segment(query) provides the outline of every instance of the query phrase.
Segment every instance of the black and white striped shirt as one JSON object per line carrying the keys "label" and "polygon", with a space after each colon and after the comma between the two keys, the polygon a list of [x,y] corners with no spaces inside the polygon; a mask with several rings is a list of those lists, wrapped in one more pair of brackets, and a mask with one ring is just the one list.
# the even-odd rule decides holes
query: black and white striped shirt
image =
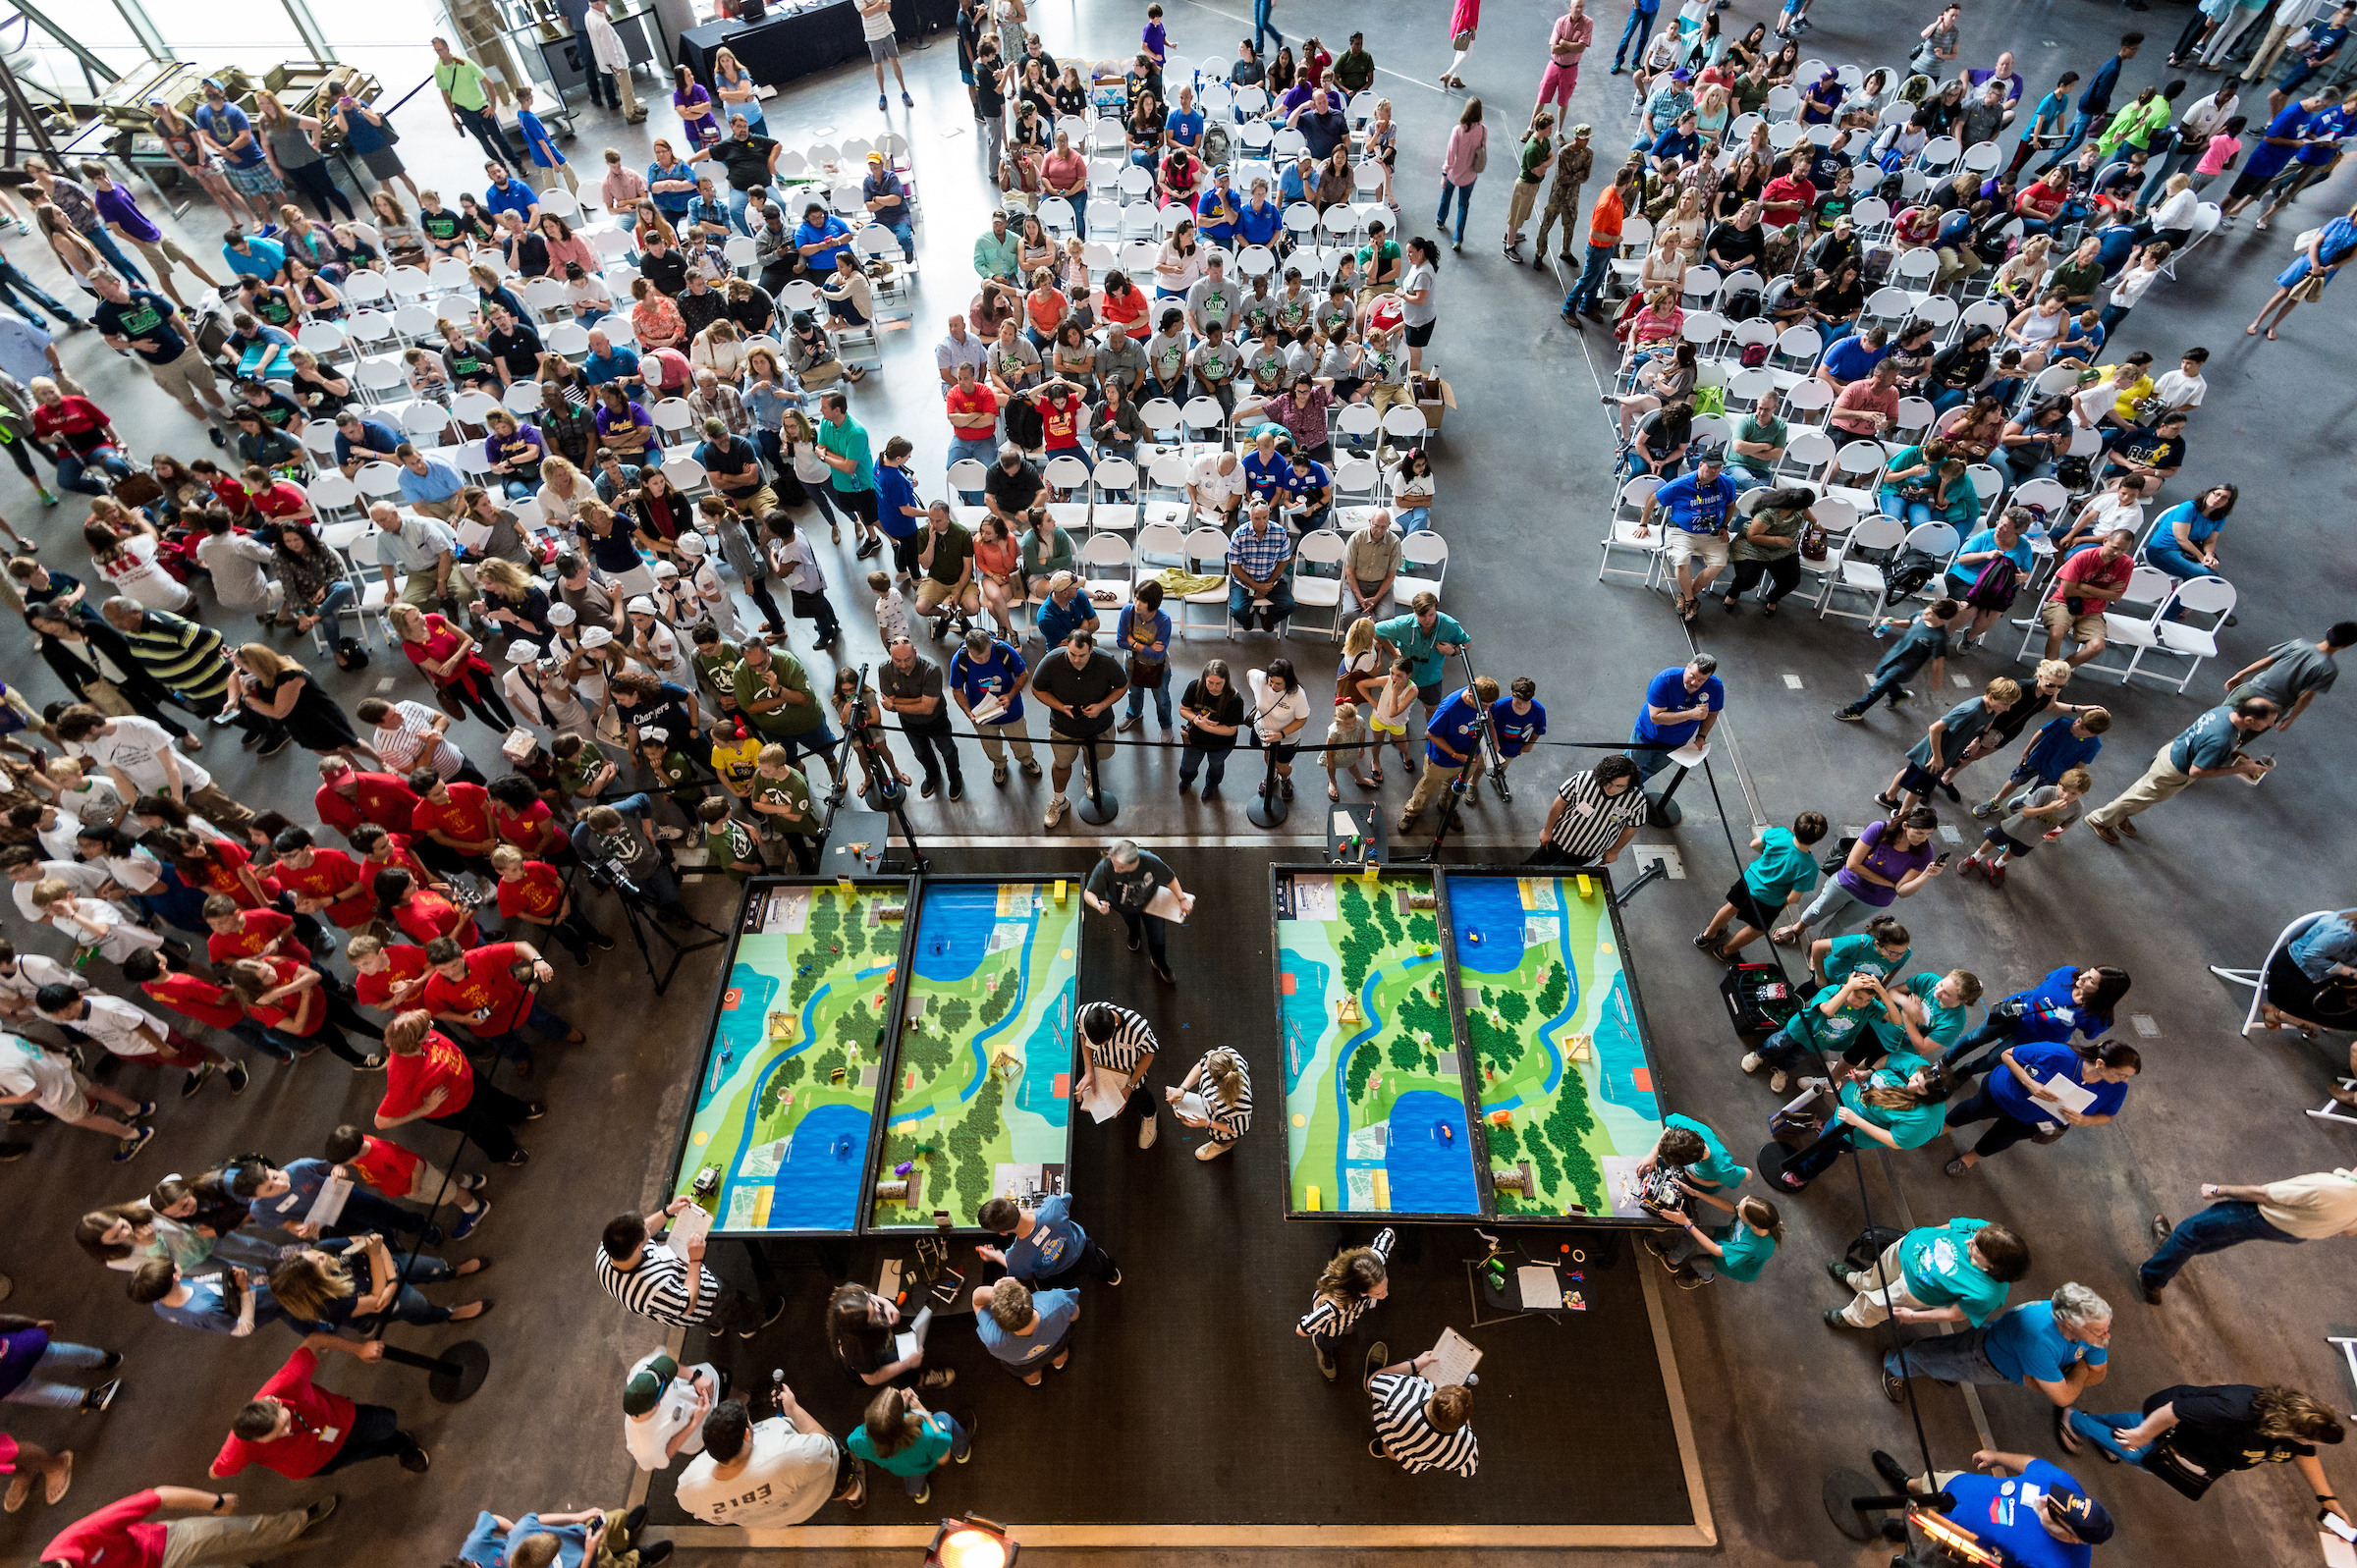
{"label": "black and white striped shirt", "polygon": [[600,1284],[630,1312],[679,1328],[698,1325],[711,1315],[723,1286],[708,1268],[702,1268],[699,1291],[691,1314],[688,1303],[689,1265],[662,1243],[649,1241],[638,1266],[628,1271],[619,1269],[601,1244],[595,1254]]}
{"label": "black and white striped shirt", "polygon": [[1213,1140],[1223,1143],[1234,1142],[1247,1130],[1251,1120],[1252,1101],[1248,1064],[1240,1054],[1229,1050],[1229,1054],[1242,1083],[1239,1099],[1233,1104],[1226,1103],[1209,1064],[1212,1053],[1206,1053],[1193,1071],[1197,1088],[1211,1118],[1210,1135]]}
{"label": "black and white striped shirt", "polygon": [[1158,1042],[1147,1020],[1139,1012],[1106,1003],[1090,1003],[1091,1007],[1106,1008],[1116,1016],[1116,1025],[1112,1038],[1101,1043],[1082,1035],[1088,1058],[1100,1069],[1126,1077],[1135,1071],[1141,1059],[1158,1052]]}
{"label": "black and white striped shirt", "polygon": [[1559,849],[1580,861],[1595,861],[1611,850],[1628,830],[1642,825],[1649,805],[1643,788],[1633,785],[1618,796],[1608,796],[1591,769],[1569,774],[1558,790],[1559,798],[1566,804],[1552,832],[1551,842]]}
{"label": "black and white striped shirt", "polygon": [[1478,1468],[1478,1444],[1469,1422],[1453,1433],[1441,1433],[1432,1426],[1425,1408],[1436,1388],[1424,1378],[1400,1374],[1385,1374],[1374,1377],[1369,1385],[1377,1432],[1388,1452],[1408,1471],[1449,1470],[1469,1478]]}
{"label": "black and white striped shirt", "polygon": [[[1373,1304],[1376,1298],[1365,1296],[1337,1300],[1321,1293],[1314,1296],[1311,1310],[1297,1321],[1297,1328],[1304,1334],[1333,1337],[1348,1331]],[[1370,1244],[1370,1249],[1387,1262],[1396,1241],[1396,1232],[1388,1228],[1379,1233]]]}

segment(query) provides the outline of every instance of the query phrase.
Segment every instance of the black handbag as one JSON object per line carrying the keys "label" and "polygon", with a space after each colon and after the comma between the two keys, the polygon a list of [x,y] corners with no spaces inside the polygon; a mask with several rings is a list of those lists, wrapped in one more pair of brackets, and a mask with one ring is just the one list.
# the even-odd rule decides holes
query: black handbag
{"label": "black handbag", "polygon": [[2178,1452],[2171,1441],[2173,1433],[2165,1433],[2146,1450],[2141,1464],[2147,1471],[2161,1479],[2189,1500],[2199,1500],[2218,1479]]}

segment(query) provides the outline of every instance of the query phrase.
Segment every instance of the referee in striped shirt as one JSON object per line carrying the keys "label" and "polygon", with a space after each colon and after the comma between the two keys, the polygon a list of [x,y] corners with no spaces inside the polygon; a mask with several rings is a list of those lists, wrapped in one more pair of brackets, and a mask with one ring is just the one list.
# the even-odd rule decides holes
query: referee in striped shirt
{"label": "referee in striped shirt", "polygon": [[1158,1139],[1158,1108],[1143,1082],[1158,1051],[1158,1042],[1148,1022],[1138,1012],[1102,1001],[1084,1004],[1078,1013],[1083,1049],[1083,1067],[1073,1091],[1074,1101],[1086,1101],[1095,1082],[1118,1083],[1126,1103],[1122,1113],[1137,1110],[1143,1118],[1137,1141],[1139,1149],[1152,1148]]}
{"label": "referee in striped shirt", "polygon": [[1420,1374],[1437,1356],[1429,1351],[1414,1360],[1375,1370],[1389,1348],[1379,1343],[1368,1350],[1366,1387],[1372,1403],[1378,1436],[1368,1444],[1371,1457],[1396,1459],[1409,1474],[1442,1469],[1470,1479],[1478,1468],[1478,1443],[1469,1423],[1471,1391],[1461,1384],[1438,1388]]}
{"label": "referee in striped shirt", "polygon": [[685,1328],[701,1326],[714,1337],[733,1330],[745,1339],[777,1321],[786,1308],[783,1298],[765,1313],[758,1302],[724,1284],[703,1262],[706,1241],[701,1237],[687,1245],[684,1256],[673,1251],[664,1238],[671,1218],[692,1205],[691,1198],[680,1197],[664,1209],[647,1215],[624,1214],[606,1224],[595,1260],[599,1283],[630,1312],[671,1326]]}
{"label": "referee in striped shirt", "polygon": [[[1228,1153],[1249,1127],[1252,1104],[1247,1064],[1238,1054],[1224,1048],[1215,1048],[1198,1060],[1179,1086],[1165,1091],[1178,1118],[1184,1125],[1205,1127],[1209,1140],[1195,1150],[1195,1159],[1206,1162]],[[1198,1119],[1183,1103],[1189,1094],[1198,1096],[1205,1114]]]}
{"label": "referee in striped shirt", "polygon": [[1645,821],[1649,806],[1637,765],[1624,754],[1611,753],[1600,759],[1593,768],[1573,773],[1563,781],[1550,809],[1541,844],[1524,864],[1579,867],[1614,863]]}

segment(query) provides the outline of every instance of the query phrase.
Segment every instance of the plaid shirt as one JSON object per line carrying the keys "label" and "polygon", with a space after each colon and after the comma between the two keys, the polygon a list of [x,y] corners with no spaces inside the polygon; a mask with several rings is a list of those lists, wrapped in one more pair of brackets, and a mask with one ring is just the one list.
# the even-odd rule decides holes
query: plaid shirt
{"label": "plaid shirt", "polygon": [[1292,541],[1285,528],[1272,522],[1265,531],[1256,530],[1249,522],[1238,528],[1231,540],[1229,562],[1256,580],[1267,580],[1288,562],[1292,553]]}

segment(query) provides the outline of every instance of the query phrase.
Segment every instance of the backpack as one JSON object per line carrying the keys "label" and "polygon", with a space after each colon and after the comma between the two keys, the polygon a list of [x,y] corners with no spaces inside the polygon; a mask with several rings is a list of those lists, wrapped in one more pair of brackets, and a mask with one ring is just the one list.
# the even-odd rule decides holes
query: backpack
{"label": "backpack", "polygon": [[1787,978],[1777,965],[1760,963],[1738,963],[1723,974],[1720,989],[1733,1028],[1739,1037],[1764,1037],[1783,1025],[1798,1008]]}
{"label": "backpack", "polygon": [[1976,609],[2002,611],[2010,608],[2018,588],[2019,568],[2010,558],[1999,553],[1983,566],[1965,596],[1965,603]]}
{"label": "backpack", "polygon": [[2078,491],[2089,486],[2094,478],[2091,460],[2084,457],[2066,456],[2057,462],[2055,477],[2066,490]]}
{"label": "backpack", "polygon": [[1215,168],[1229,161],[1232,149],[1230,135],[1224,124],[1215,123],[1207,126],[1202,136],[1201,156],[1205,164]]}
{"label": "backpack", "polygon": [[1890,1227],[1875,1225],[1866,1228],[1850,1245],[1844,1255],[1844,1261],[1853,1271],[1863,1272],[1874,1268],[1884,1252],[1903,1238],[1903,1232]]}
{"label": "backpack", "polygon": [[1886,601],[1892,603],[1910,597],[1929,583],[1942,568],[1941,559],[1917,548],[1909,548],[1901,552],[1886,572]]}
{"label": "backpack", "polygon": [[1754,343],[1744,345],[1740,351],[1739,362],[1743,368],[1759,368],[1766,363],[1773,346],[1765,343]]}
{"label": "backpack", "polygon": [[1761,296],[1756,292],[1746,290],[1727,299],[1720,313],[1729,321],[1742,321],[1757,318],[1761,309]]}
{"label": "backpack", "polygon": [[369,655],[363,644],[354,637],[347,636],[337,639],[333,657],[338,668],[347,672],[352,672],[367,668],[370,662]]}

